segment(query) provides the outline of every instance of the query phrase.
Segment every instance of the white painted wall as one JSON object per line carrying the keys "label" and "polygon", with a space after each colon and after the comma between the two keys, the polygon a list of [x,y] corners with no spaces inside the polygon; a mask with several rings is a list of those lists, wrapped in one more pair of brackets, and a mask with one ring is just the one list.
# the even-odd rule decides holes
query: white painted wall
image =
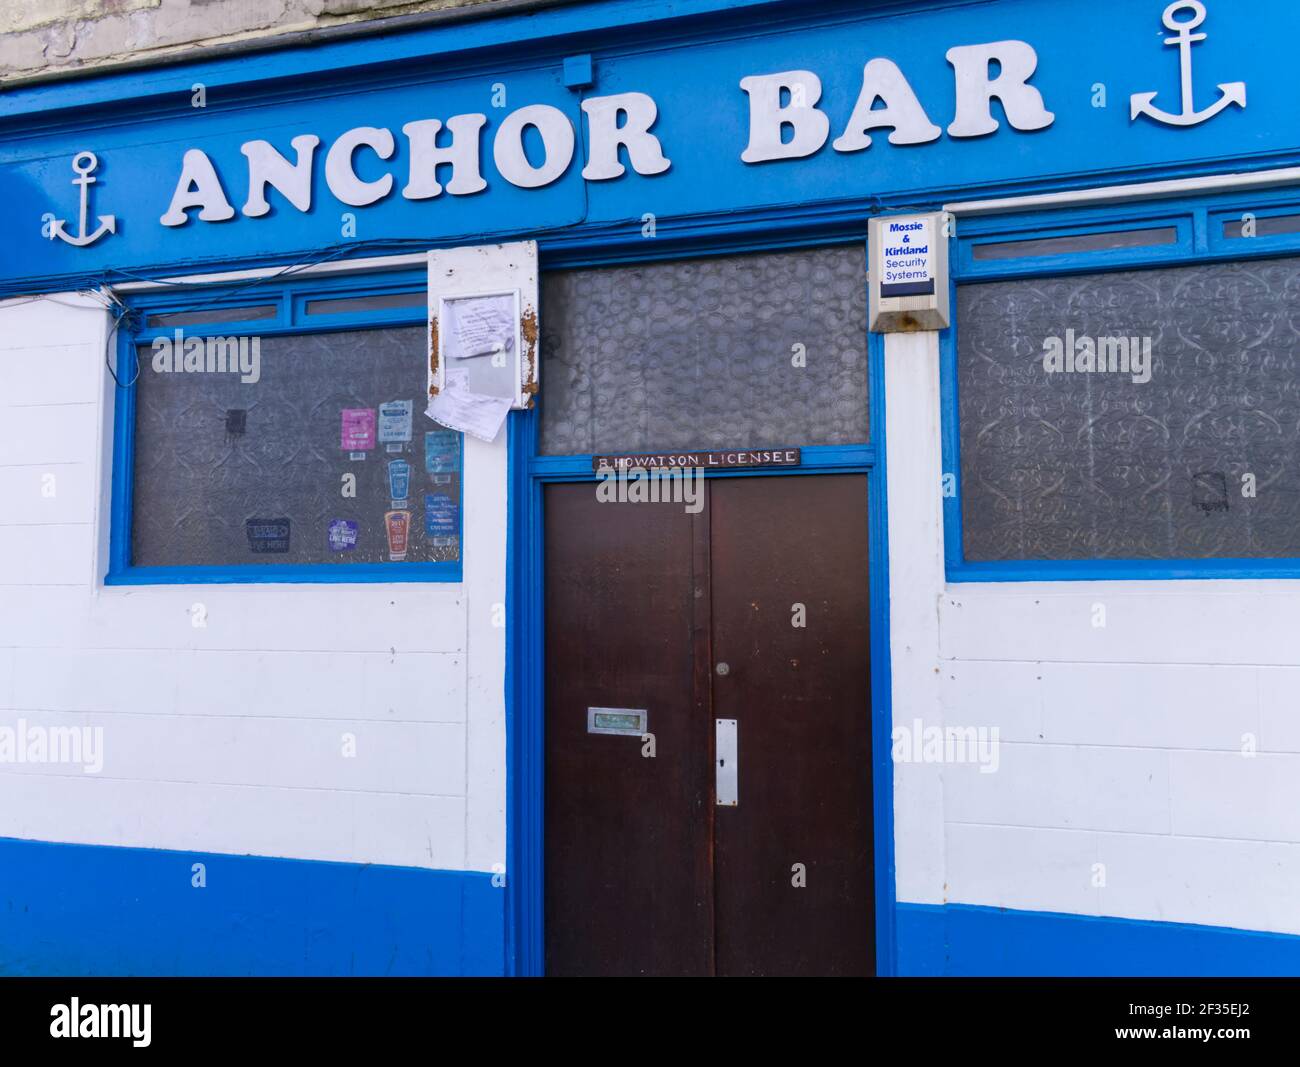
{"label": "white painted wall", "polygon": [[[231,585],[106,587],[113,389],[104,359],[110,317],[93,297],[66,294],[38,300],[0,302],[0,724],[89,725],[104,727],[104,767],[95,776],[69,765],[0,763],[0,837],[489,871],[505,858],[504,628],[493,624],[493,605],[505,602],[506,434],[490,445],[465,441],[464,584]],[[343,736],[356,737],[356,758],[343,757]],[[55,496],[41,495],[45,474],[55,475]],[[191,625],[196,603],[203,605],[206,627]]]}
{"label": "white painted wall", "polygon": [[[888,484],[894,726],[998,726],[1001,740],[999,770],[987,775],[974,764],[894,763],[898,899],[917,903],[961,903],[1300,933],[1300,581],[945,583],[943,570],[937,333],[886,338]],[[1105,608],[1105,626],[1094,626],[1097,605]],[[1100,863],[1105,887],[1093,884]]]}

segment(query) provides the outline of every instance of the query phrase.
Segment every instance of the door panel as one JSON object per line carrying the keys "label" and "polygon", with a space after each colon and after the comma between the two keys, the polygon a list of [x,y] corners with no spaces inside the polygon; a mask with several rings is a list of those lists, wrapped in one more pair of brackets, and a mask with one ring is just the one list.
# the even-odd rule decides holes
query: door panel
{"label": "door panel", "polygon": [[[710,843],[707,822],[712,816],[710,766],[698,756],[709,748],[707,715],[698,714],[693,672],[699,598],[694,597],[695,544],[692,518],[680,505],[598,503],[594,484],[548,486],[545,498],[546,566],[546,723],[546,841],[545,930],[548,974],[695,975],[712,972]],[[641,738],[587,733],[588,707],[646,709],[656,756],[643,757]]]}
{"label": "door panel", "polygon": [[[679,504],[598,503],[591,483],[547,487],[546,496],[546,969],[553,974],[868,974],[874,963],[866,494],[864,475],[709,479],[705,510],[692,516]],[[645,758],[638,738],[588,734],[587,707],[646,708],[656,756]],[[738,749],[738,804],[714,805],[716,720],[735,720]],[[792,884],[802,864],[804,886]]]}
{"label": "door panel", "polygon": [[[874,961],[867,553],[866,478],[848,475],[715,480],[711,497],[714,660],[728,664],[727,674],[713,677],[714,716],[737,721],[739,804],[717,809],[715,833],[716,957],[718,974],[842,975],[871,973]],[[803,865],[805,885],[797,888],[795,864]]]}

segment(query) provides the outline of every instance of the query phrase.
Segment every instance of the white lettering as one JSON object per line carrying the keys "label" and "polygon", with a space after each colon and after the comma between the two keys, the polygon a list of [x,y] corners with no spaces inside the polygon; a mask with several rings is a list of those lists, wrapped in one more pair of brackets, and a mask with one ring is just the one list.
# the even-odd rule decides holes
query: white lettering
{"label": "white lettering", "polygon": [[[559,178],[569,166],[574,153],[575,134],[569,119],[557,108],[547,105],[532,105],[513,111],[503,122],[494,138],[494,160],[499,173],[512,184],[524,188],[535,188],[547,185]],[[523,143],[524,129],[533,126],[541,136],[545,157],[541,165],[534,167],[527,157]]]}
{"label": "white lettering", "polygon": [[394,137],[387,128],[359,127],[348,131],[333,144],[327,153],[325,169],[326,183],[332,194],[343,203],[353,206],[367,206],[387,196],[393,187],[393,176],[387,173],[375,181],[364,181],[358,178],[353,167],[353,154],[361,145],[371,148],[381,160],[388,160],[394,152]]}
{"label": "white lettering", "polygon": [[[813,154],[823,146],[829,134],[829,118],[815,106],[822,93],[820,78],[810,71],[797,70],[774,74],[750,76],[741,79],[740,86],[750,97],[750,140],[740,159],[747,163],[805,157]],[[791,140],[783,140],[786,126],[792,130]],[[789,93],[790,103],[782,106],[782,93]]]}
{"label": "white lettering", "polygon": [[[581,173],[587,180],[603,180],[620,177],[626,170],[619,158],[620,146],[626,147],[631,166],[640,175],[655,175],[669,169],[670,161],[664,156],[658,138],[649,132],[657,117],[657,107],[654,100],[646,94],[634,92],[589,99],[582,102],[582,110],[587,114],[590,133],[590,160]],[[618,120],[620,115],[626,115],[626,122],[620,126]]]}
{"label": "white lettering", "polygon": [[[993,98],[1000,100],[1007,119],[1014,129],[1029,131],[1046,128],[1054,122],[1054,115],[1046,110],[1040,92],[1026,83],[1037,67],[1037,54],[1030,45],[1021,41],[1002,41],[988,44],[956,47],[947,50],[946,59],[954,67],[956,83],[956,114],[947,131],[954,138],[976,137],[995,132],[1000,126],[990,110]],[[996,78],[989,78],[990,66],[995,61],[1001,68]]]}
{"label": "white lettering", "polygon": [[266,140],[250,141],[241,146],[241,152],[248,160],[249,188],[248,199],[242,210],[245,216],[259,217],[269,213],[271,207],[264,196],[267,184],[277,189],[301,212],[310,210],[312,197],[312,163],[315,149],[321,141],[316,135],[304,134],[293,138],[291,144],[297,155],[296,162],[291,164]]}

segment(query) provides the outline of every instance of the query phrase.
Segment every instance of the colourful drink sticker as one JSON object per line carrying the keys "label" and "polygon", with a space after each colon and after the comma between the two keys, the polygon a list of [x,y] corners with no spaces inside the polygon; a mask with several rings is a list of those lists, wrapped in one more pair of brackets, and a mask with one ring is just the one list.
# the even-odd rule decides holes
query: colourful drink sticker
{"label": "colourful drink sticker", "polygon": [[358,526],[355,521],[339,519],[331,522],[328,528],[328,540],[331,551],[349,551],[354,549],[357,542]]}
{"label": "colourful drink sticker", "polygon": [[385,513],[385,524],[387,536],[390,560],[395,561],[405,560],[407,553],[409,539],[410,519],[410,512],[403,510],[393,510]]}
{"label": "colourful drink sticker", "polygon": [[396,444],[412,441],[412,422],[413,400],[395,400],[380,405],[378,423],[378,442],[385,444]]}
{"label": "colourful drink sticker", "polygon": [[455,537],[457,533],[458,505],[451,496],[441,493],[424,495],[425,511],[425,534],[436,539],[434,543],[446,543],[440,539]]}
{"label": "colourful drink sticker", "polygon": [[425,436],[425,465],[427,473],[432,474],[458,471],[460,462],[460,435],[454,431],[443,430],[439,431],[426,431]]}
{"label": "colourful drink sticker", "polygon": [[251,518],[246,521],[246,532],[250,550],[254,553],[288,553],[290,546],[291,523],[289,517],[268,518]]}
{"label": "colourful drink sticker", "polygon": [[341,409],[341,449],[348,451],[365,451],[374,448],[376,437],[376,418],[374,409],[365,408]]}
{"label": "colourful drink sticker", "polygon": [[398,507],[398,501],[405,502],[409,494],[410,472],[410,464],[403,460],[393,460],[388,462],[388,468],[390,487],[390,493],[394,508]]}

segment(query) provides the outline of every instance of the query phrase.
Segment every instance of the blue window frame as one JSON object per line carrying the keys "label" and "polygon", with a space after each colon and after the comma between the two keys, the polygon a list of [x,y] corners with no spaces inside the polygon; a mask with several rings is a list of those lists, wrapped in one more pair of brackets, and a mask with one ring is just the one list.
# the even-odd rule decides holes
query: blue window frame
{"label": "blue window frame", "polygon": [[[958,288],[972,283],[1238,261],[1300,255],[1300,202],[1294,189],[1266,191],[1255,190],[1193,198],[1150,200],[1139,203],[959,218],[953,259],[952,308],[958,309]],[[1202,558],[967,560],[964,555],[962,469],[960,450],[958,336],[963,324],[955,313],[952,327],[940,334],[944,531],[946,575],[949,581],[1023,581],[1248,578],[1300,578],[1300,558]],[[1253,236],[1243,235],[1243,221],[1249,219]]]}
{"label": "blue window frame", "polygon": [[221,565],[141,566],[132,562],[132,538],[135,464],[137,349],[182,327],[187,337],[228,336],[242,331],[268,338],[423,325],[428,317],[425,309],[426,275],[422,268],[373,274],[292,280],[274,278],[226,285],[193,284],[144,294],[128,301],[129,314],[118,326],[115,348],[116,384],[109,569],[105,581],[109,585],[219,583],[460,582],[464,552],[463,507],[457,515],[460,558],[454,561],[327,563],[316,562]]}

